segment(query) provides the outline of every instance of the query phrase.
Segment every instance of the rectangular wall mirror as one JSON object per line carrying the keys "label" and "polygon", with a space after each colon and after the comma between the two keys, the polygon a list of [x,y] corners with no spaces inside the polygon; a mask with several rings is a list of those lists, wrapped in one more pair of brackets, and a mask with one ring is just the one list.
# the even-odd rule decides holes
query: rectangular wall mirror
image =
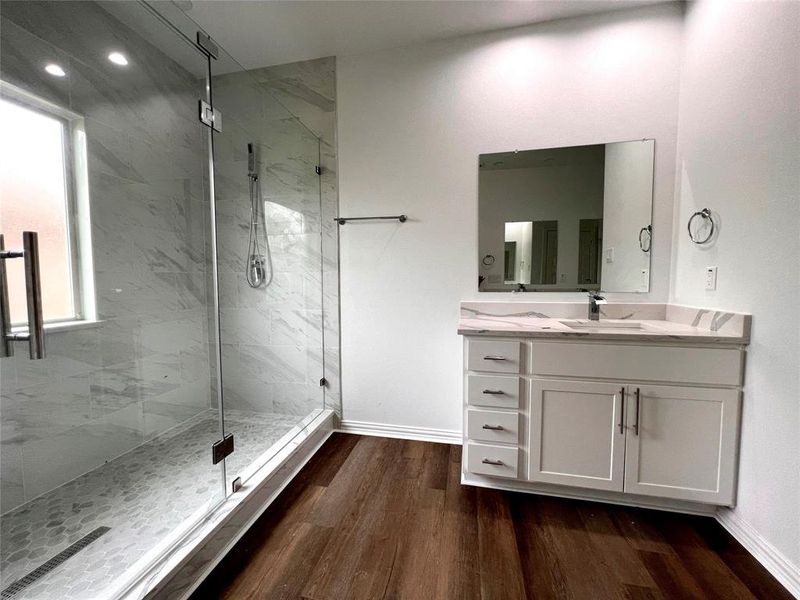
{"label": "rectangular wall mirror", "polygon": [[484,154],[479,156],[479,291],[566,291],[599,290],[610,292],[649,292],[654,150],[654,139]]}

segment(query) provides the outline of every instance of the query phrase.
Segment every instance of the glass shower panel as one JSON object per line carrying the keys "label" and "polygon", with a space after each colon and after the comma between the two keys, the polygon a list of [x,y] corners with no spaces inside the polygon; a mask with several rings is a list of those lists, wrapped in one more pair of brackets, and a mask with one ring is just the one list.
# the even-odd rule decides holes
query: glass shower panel
{"label": "glass shower panel", "polygon": [[[209,185],[210,131],[198,121],[198,100],[207,98],[208,58],[140,2],[1,2],[0,7],[0,90],[4,107],[18,115],[14,123],[2,122],[3,130],[14,127],[17,168],[0,170],[0,229],[8,249],[21,246],[20,230],[39,229],[45,309],[47,357],[30,361],[24,343],[15,343],[16,355],[0,359],[0,534],[0,590],[4,598],[94,598],[106,596],[108,589],[134,577],[225,497],[222,467],[211,463],[211,444],[222,436],[216,391],[216,339]],[[8,288],[16,303],[25,289],[9,263]],[[49,270],[50,260],[62,266]]]}
{"label": "glass shower panel", "polygon": [[283,447],[303,423],[323,409],[323,362],[321,216],[319,166],[320,141],[271,94],[275,76],[267,69],[246,71],[222,50],[218,59],[211,62],[213,104],[222,114],[222,132],[214,132],[214,164],[220,298],[223,398],[226,431],[235,435],[235,452],[226,460],[228,480],[251,473]]}

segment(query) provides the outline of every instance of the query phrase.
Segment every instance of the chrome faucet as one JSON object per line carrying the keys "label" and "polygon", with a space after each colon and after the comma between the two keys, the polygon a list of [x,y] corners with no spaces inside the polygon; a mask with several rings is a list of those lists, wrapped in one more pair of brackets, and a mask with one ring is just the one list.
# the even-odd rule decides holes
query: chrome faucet
{"label": "chrome faucet", "polygon": [[599,305],[607,303],[606,299],[597,292],[589,292],[588,296],[589,298],[588,319],[597,321],[600,317],[600,307]]}

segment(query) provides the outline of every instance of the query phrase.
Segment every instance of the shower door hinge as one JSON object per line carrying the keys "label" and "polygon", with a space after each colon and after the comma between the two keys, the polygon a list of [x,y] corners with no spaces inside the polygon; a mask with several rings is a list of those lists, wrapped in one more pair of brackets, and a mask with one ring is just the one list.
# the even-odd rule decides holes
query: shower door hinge
{"label": "shower door hinge", "polygon": [[320,166],[315,166],[315,172],[317,175],[321,175],[322,171],[322,167]]}
{"label": "shower door hinge", "polygon": [[327,387],[328,383],[328,380],[324,377],[319,380],[319,386],[322,387]]}
{"label": "shower door hinge", "polygon": [[202,100],[199,100],[199,118],[202,123],[218,132],[222,132],[222,114],[218,109],[214,109],[206,102]]}
{"label": "shower door hinge", "polygon": [[219,51],[218,46],[214,43],[210,37],[201,31],[197,31],[196,37],[198,46],[211,58],[218,59]]}
{"label": "shower door hinge", "polygon": [[224,435],[224,438],[212,444],[212,464],[216,464],[234,452],[234,438],[233,434]]}

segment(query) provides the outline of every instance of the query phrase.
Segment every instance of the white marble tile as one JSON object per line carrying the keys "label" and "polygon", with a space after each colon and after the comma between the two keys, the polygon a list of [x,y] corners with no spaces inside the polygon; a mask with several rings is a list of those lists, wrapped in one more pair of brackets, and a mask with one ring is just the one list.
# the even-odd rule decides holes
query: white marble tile
{"label": "white marble tile", "polygon": [[322,347],[322,318],[321,311],[298,309],[278,309],[270,309],[271,343],[275,345],[289,345],[297,348],[316,347]]}
{"label": "white marble tile", "polygon": [[281,306],[286,307],[294,307],[303,305],[303,274],[296,272],[275,272],[271,283],[268,287],[254,289],[249,286],[243,273],[239,272],[237,276],[237,287],[238,307],[243,308],[255,308]]}
{"label": "white marble tile", "polygon": [[203,272],[205,268],[205,260],[203,248],[194,246],[187,242],[186,236],[176,232],[140,227],[131,227],[131,231],[134,237],[133,248],[136,265],[146,265],[151,270],[157,272]]}
{"label": "white marble tile", "polygon": [[26,443],[23,448],[23,466],[25,474],[25,493],[27,498],[33,498],[75,478],[134,448],[142,443],[142,435],[134,429],[110,425],[93,424],[73,428],[61,434]]}
{"label": "white marble tile", "polygon": [[0,514],[4,514],[23,503],[25,499],[24,495],[22,457],[21,444],[1,443],[0,448]]}
{"label": "white marble tile", "polygon": [[234,341],[239,344],[248,344],[266,346],[272,342],[271,311],[265,308],[222,308],[220,312],[222,341]]}
{"label": "white marble tile", "polygon": [[226,377],[224,388],[224,394],[223,401],[227,416],[229,410],[243,410],[264,413],[274,412],[274,397],[269,384],[253,378],[245,378],[235,379]]}
{"label": "white marble tile", "polygon": [[145,268],[130,267],[96,272],[95,279],[98,312],[101,319],[107,319],[159,313],[165,310],[173,311],[178,309],[178,296],[173,278],[169,275],[156,273]]}
{"label": "white marble tile", "polygon": [[302,416],[308,415],[312,410],[324,408],[324,394],[322,389],[318,384],[312,383],[277,383],[269,385],[271,394],[273,398],[273,409],[275,413]]}

